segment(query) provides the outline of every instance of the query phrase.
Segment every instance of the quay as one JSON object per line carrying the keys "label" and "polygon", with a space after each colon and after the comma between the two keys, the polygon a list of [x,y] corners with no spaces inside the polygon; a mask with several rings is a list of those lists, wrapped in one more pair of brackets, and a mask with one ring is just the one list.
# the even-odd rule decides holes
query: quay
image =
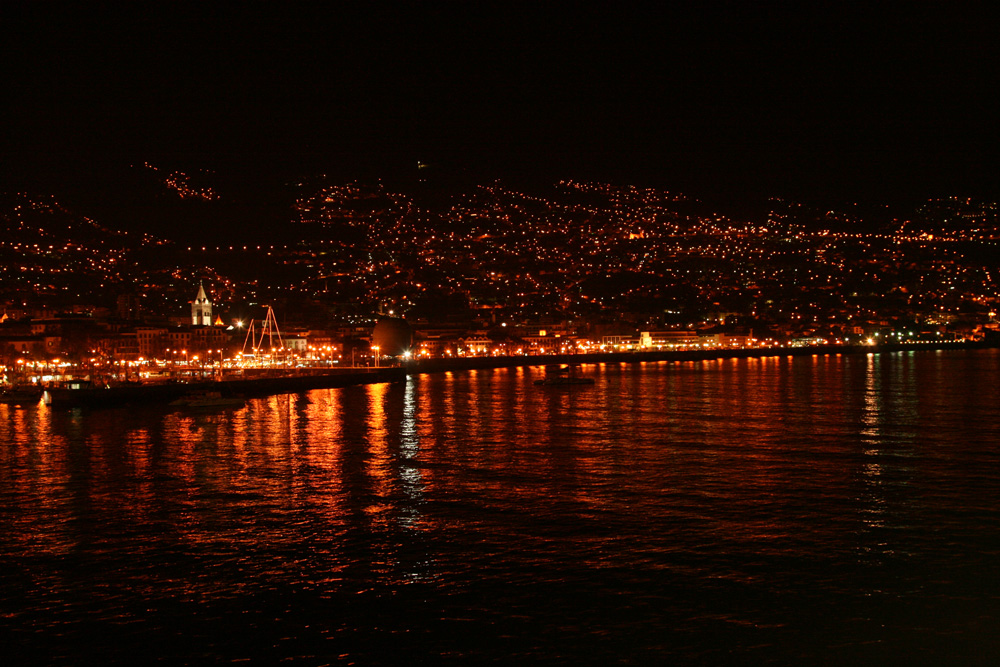
{"label": "quay", "polygon": [[479,369],[524,367],[531,366],[594,364],[605,363],[635,363],[669,361],[675,362],[774,357],[791,357],[837,355],[850,355],[907,351],[960,349],[972,349],[996,346],[983,342],[949,341],[922,343],[898,343],[867,345],[830,345],[746,348],[717,348],[693,350],[664,350],[535,355],[527,356],[433,358],[407,361],[404,365],[409,375]]}
{"label": "quay", "polygon": [[226,396],[256,397],[276,394],[301,392],[318,389],[405,381],[408,376],[424,374],[484,369],[535,366],[613,363],[678,362],[775,357],[876,354],[906,351],[970,349],[995,346],[982,342],[941,342],[925,344],[835,345],[788,347],[610,352],[494,357],[458,357],[409,360],[398,366],[375,368],[348,368],[333,370],[295,372],[272,375],[235,377],[187,382],[129,383],[100,387],[88,386],[84,383],[71,383],[44,390],[43,401],[53,407],[109,407],[140,402],[166,404],[193,392],[214,391]]}

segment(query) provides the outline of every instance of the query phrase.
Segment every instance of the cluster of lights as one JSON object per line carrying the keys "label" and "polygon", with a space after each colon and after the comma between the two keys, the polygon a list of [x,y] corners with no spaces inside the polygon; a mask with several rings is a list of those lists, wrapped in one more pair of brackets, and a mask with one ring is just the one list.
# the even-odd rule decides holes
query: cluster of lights
{"label": "cluster of lights", "polygon": [[[287,268],[293,277],[288,284],[242,285],[217,277],[233,296],[261,298],[276,294],[357,301],[361,311],[375,303],[406,312],[429,290],[461,296],[474,311],[524,324],[546,317],[578,322],[592,315],[614,318],[669,299],[672,292],[683,291],[698,305],[714,304],[722,312],[731,302],[748,303],[749,315],[771,321],[787,340],[844,340],[843,331],[874,329],[893,310],[929,325],[947,326],[974,307],[981,317],[999,299],[990,270],[966,259],[957,240],[983,240],[969,229],[927,230],[906,221],[878,233],[809,228],[800,222],[805,208],[793,202],[775,200],[768,224],[737,222],[717,213],[692,214],[688,197],[668,191],[562,180],[549,195],[527,194],[493,183],[456,198],[443,214],[422,210],[409,199],[380,185],[315,186],[296,203],[302,219],[364,228],[365,243],[351,245],[337,240],[336,231],[312,244],[259,246],[229,245],[214,251],[254,253]],[[55,295],[83,300],[90,294],[71,292],[81,275],[93,276],[91,293],[133,281],[137,268],[123,249],[104,248],[99,252],[76,242],[14,242],[0,243],[19,260],[5,263],[8,304],[28,310],[28,301]],[[956,199],[929,205],[925,217],[946,211],[949,220],[978,221],[984,216],[996,216],[996,206]],[[143,298],[171,303],[166,272],[162,281],[145,278],[140,285]],[[471,347],[455,346],[452,354],[490,355],[513,352],[505,346],[484,343]],[[54,199],[19,202],[17,215],[56,209]],[[858,221],[854,212],[820,211],[825,219],[847,228]],[[168,275],[179,286],[189,286],[192,270],[176,267]],[[210,261],[208,246],[191,249],[190,262],[202,265]],[[716,323],[714,314],[696,324],[703,330]],[[363,316],[344,316],[344,322],[372,322]],[[186,174],[171,174],[179,189]],[[256,349],[253,357],[269,356],[268,350]]]}

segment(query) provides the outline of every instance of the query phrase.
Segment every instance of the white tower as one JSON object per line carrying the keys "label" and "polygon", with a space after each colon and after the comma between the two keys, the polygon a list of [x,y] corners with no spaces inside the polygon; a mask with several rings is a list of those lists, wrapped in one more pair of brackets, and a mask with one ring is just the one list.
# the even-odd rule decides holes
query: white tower
{"label": "white tower", "polygon": [[195,326],[212,326],[212,305],[205,292],[202,284],[200,281],[198,292],[196,298],[192,303],[192,324]]}

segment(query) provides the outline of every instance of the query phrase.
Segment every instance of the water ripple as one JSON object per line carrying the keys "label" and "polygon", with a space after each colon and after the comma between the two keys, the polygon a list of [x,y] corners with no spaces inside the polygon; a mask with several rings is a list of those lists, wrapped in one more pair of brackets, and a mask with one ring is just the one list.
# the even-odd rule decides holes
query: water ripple
{"label": "water ripple", "polygon": [[991,392],[968,389],[998,385],[1000,354],[981,351],[582,366],[596,384],[574,388],[535,387],[541,369],[503,369],[421,376],[400,384],[325,390],[253,400],[243,409],[194,414],[152,408],[87,412],[0,406],[0,639],[11,650],[6,664],[289,662],[304,664],[478,663],[605,664],[987,664],[1000,647],[1000,578],[995,573],[1000,513],[1000,406]]}

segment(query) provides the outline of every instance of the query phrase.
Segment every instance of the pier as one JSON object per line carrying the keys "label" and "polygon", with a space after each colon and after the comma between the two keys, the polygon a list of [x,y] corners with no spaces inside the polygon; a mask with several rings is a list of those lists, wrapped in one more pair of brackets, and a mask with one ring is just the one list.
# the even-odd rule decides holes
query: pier
{"label": "pier", "polygon": [[232,376],[183,382],[118,383],[98,386],[85,381],[74,381],[44,390],[43,401],[53,407],[108,407],[136,403],[168,403],[190,393],[211,390],[223,395],[253,397],[359,385],[405,381],[408,376],[433,373],[499,368],[612,363],[677,362],[774,357],[791,357],[893,353],[904,351],[970,349],[992,346],[984,343],[946,342],[925,344],[835,345],[789,347],[613,352],[519,356],[456,357],[409,360],[398,366],[336,369],[301,369],[297,371],[268,374]]}

